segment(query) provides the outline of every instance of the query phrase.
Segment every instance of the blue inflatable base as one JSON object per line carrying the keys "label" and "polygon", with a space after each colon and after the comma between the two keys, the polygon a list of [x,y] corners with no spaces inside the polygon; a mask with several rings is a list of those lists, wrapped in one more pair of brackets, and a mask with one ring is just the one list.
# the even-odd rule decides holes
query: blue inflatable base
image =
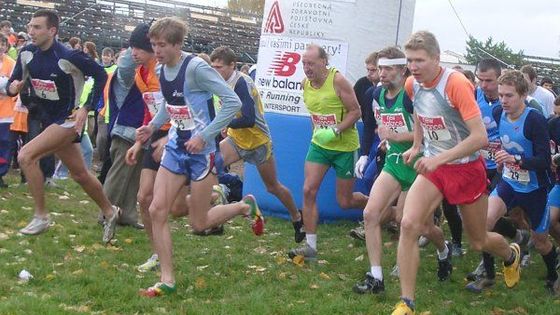
{"label": "blue inflatable base", "polygon": [[[312,129],[309,117],[288,115],[273,113],[265,113],[265,117],[268,123],[273,138],[273,149],[279,181],[291,191],[298,207],[302,208],[304,173],[304,163],[310,142]],[[319,211],[319,221],[324,224],[341,220],[350,220],[355,221],[362,220],[362,209],[346,210],[341,209],[336,200],[336,180],[334,170],[331,168],[326,175],[320,188],[317,199],[317,204]],[[256,196],[260,207],[266,215],[290,220],[288,211],[275,196],[267,192],[265,187],[255,166],[245,162],[243,194],[251,193]],[[360,180],[356,180],[355,191],[369,191]]]}

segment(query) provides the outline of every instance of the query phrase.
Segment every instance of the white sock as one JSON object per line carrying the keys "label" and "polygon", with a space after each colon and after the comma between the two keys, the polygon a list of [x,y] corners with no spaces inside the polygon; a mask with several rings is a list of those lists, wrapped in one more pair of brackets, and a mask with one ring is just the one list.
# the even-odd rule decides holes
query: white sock
{"label": "white sock", "polygon": [[523,238],[523,234],[522,234],[521,230],[517,229],[516,231],[516,235],[513,241],[513,242],[518,244],[522,242]]}
{"label": "white sock", "polygon": [[443,260],[447,258],[449,251],[448,247],[447,246],[446,244],[445,246],[445,248],[441,253],[438,249],[437,251],[438,255],[438,259],[441,260]]}
{"label": "white sock", "polygon": [[382,267],[380,266],[371,266],[370,268],[370,272],[374,278],[378,279],[379,280],[383,280]]}
{"label": "white sock", "polygon": [[311,234],[307,233],[306,236],[306,243],[312,248],[316,250],[317,248],[317,234]]}

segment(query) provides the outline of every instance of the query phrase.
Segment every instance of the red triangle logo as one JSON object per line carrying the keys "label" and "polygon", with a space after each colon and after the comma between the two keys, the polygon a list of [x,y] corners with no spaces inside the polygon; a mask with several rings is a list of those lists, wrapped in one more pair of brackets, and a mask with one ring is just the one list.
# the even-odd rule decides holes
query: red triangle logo
{"label": "red triangle logo", "polygon": [[273,5],[272,6],[267,19],[265,27],[265,32],[268,33],[283,33],[284,31],[284,25],[279,5],[278,1],[275,1]]}

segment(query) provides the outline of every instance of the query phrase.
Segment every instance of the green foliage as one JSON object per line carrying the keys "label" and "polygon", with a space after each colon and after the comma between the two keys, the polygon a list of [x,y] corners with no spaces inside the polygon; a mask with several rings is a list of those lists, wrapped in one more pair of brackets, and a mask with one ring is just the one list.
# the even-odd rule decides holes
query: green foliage
{"label": "green foliage", "polygon": [[[345,222],[319,226],[319,262],[298,267],[286,259],[287,250],[294,246],[292,226],[289,222],[272,218],[267,219],[266,235],[259,237],[253,236],[246,221],[240,218],[226,224],[224,236],[199,237],[189,233],[186,219],[170,220],[174,251],[174,263],[177,281],[177,295],[149,300],[138,296],[138,289],[148,287],[158,281],[158,272],[138,273],[135,268],[151,255],[150,247],[144,232],[130,228],[118,227],[115,245],[105,247],[101,242],[102,228],[96,222],[98,209],[76,184],[69,180],[58,182],[62,188],[50,188],[45,192],[54,225],[45,233],[37,236],[23,236],[16,231],[32,217],[32,203],[26,187],[11,187],[0,191],[0,314],[289,314],[389,314],[400,294],[398,280],[388,275],[395,262],[397,241],[393,234],[384,232],[383,259],[386,293],[378,295],[358,295],[352,292],[352,286],[362,279],[369,266],[364,243],[353,240],[346,234],[356,223]],[[439,282],[436,277],[436,251],[432,245],[420,250],[421,265],[418,275],[417,305],[419,314],[558,314],[558,303],[543,288],[544,267],[539,255],[533,251],[533,264],[523,272],[521,283],[515,288],[507,290],[500,273],[493,289],[479,295],[466,292],[464,275],[478,264],[480,256],[472,252],[454,262],[454,271],[450,281]],[[19,283],[17,274],[23,269],[30,271],[34,278],[27,283]],[[8,176],[7,183],[17,186],[17,176]]]}
{"label": "green foliage", "polygon": [[264,0],[228,0],[228,9],[254,14],[262,15],[263,14],[264,6]]}
{"label": "green foliage", "polygon": [[487,54],[488,53],[502,61],[517,68],[521,67],[524,63],[523,58],[523,49],[516,53],[510,48],[506,44],[504,41],[498,42],[494,42],[493,38],[489,37],[486,41],[480,41],[471,36],[470,36],[466,43],[467,45],[466,49],[467,53],[466,58],[469,63],[474,65],[477,64],[480,59],[488,58],[492,57]]}

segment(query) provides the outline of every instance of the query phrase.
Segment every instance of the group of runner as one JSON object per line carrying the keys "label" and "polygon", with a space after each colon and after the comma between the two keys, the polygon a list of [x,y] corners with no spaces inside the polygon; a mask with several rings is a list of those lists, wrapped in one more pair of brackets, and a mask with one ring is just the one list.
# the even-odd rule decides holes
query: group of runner
{"label": "group of runner", "polygon": [[[143,224],[152,246],[152,256],[137,269],[143,272],[161,266],[160,280],[140,293],[151,298],[176,292],[168,215],[187,215],[195,233],[210,234],[236,215],[249,218],[255,235],[264,233],[264,219],[254,196],[246,195],[240,202],[228,203],[215,177],[224,167],[240,160],[256,165],[266,189],[280,200],[291,216],[295,241],[305,245],[289,250],[289,258],[317,259],[317,193],[327,171],[332,167],[336,170],[336,197],[340,207],[364,209],[365,241],[371,268],[353,290],[359,293],[379,293],[385,290],[382,268],[382,224],[395,220],[400,226],[397,264],[402,294],[393,314],[414,314],[417,270],[420,263],[418,241],[422,235],[437,247],[437,277],[441,282],[452,276],[452,249],[442,230],[434,221],[434,212],[444,200],[460,209],[460,218],[473,250],[483,252],[481,265],[472,274],[467,289],[478,293],[494,284],[494,255],[502,258],[506,287],[513,287],[520,281],[521,249],[530,239],[547,267],[546,287],[555,295],[559,289],[556,247],[549,241],[548,232],[557,239],[560,235],[560,187],[550,191],[550,167],[558,164],[550,158],[560,150],[560,119],[548,119],[528,102],[529,82],[521,71],[502,71],[499,61],[484,59],[477,65],[478,88],[459,72],[439,65],[440,47],[434,35],[425,31],[414,33],[401,50],[391,46],[378,51],[374,60],[379,82],[365,93],[376,127],[365,126],[380,138],[379,150],[385,150],[385,162],[368,195],[353,191],[355,175],[361,176],[370,157],[362,156],[356,167],[359,139],[356,123],[361,117],[360,103],[349,81],[328,62],[328,55],[322,47],[312,44],[303,52],[302,63],[306,78],[302,81],[304,101],[313,125],[313,135],[305,161],[302,212],[298,209],[290,191],[278,181],[271,139],[259,94],[252,79],[236,69],[236,53],[226,47],[217,48],[206,60],[182,51],[187,26],[178,18],[162,18],[150,24],[139,24],[131,34],[130,47],[118,60],[116,71],[108,76],[101,66],[82,53],[65,47],[56,40],[60,19],[54,10],[38,10],[28,24],[32,43],[21,50],[9,79],[0,83],[0,92],[14,99],[26,82],[34,89],[35,101],[45,109],[45,130],[21,149],[17,159],[27,179],[35,205],[34,217],[21,233],[38,234],[47,229],[49,222],[44,198],[43,177],[37,162],[45,155],[55,153],[68,168],[73,179],[79,183],[102,211],[103,241],[107,243],[114,237],[116,223],[127,206],[122,191],[137,195]],[[102,98],[110,108],[111,166],[107,179],[111,184],[103,186],[87,169],[79,151],[79,141],[87,115]],[[85,75],[95,79],[90,103],[76,110],[76,95],[80,95]],[[519,206],[521,214],[509,213]]]}

